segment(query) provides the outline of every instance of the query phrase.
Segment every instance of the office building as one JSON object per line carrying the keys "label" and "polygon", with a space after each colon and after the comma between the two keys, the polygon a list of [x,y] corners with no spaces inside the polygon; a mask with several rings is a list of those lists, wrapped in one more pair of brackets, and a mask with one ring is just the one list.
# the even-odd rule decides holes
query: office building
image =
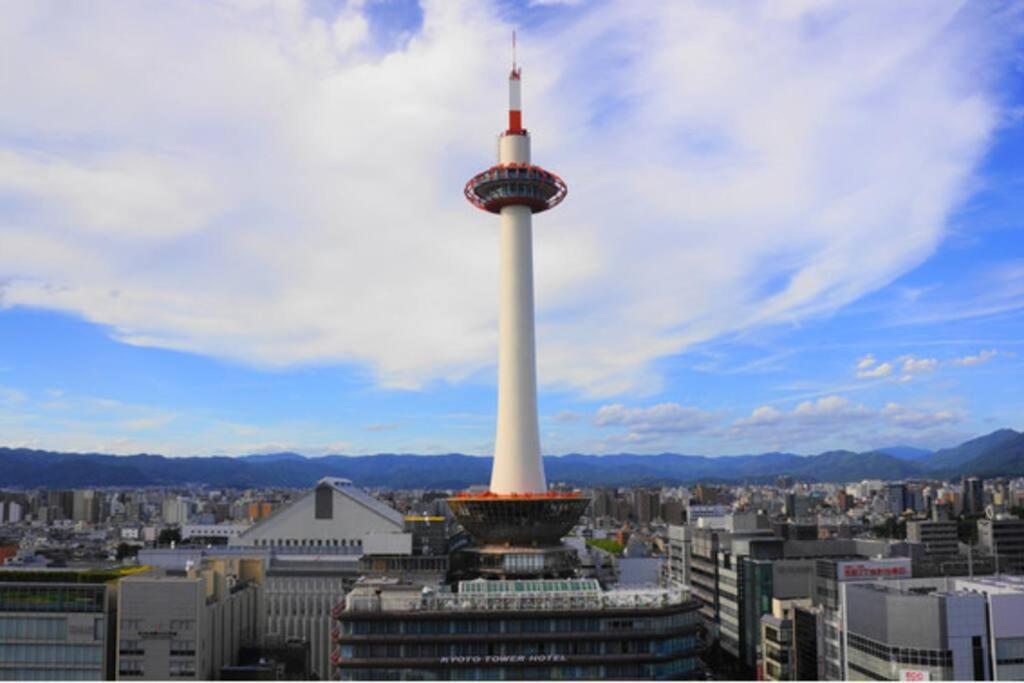
{"label": "office building", "polygon": [[886,499],[889,513],[893,515],[898,516],[911,507],[908,497],[908,492],[906,484],[902,483],[890,483],[886,489]]}
{"label": "office building", "polygon": [[962,507],[964,515],[983,515],[985,510],[984,489],[984,483],[982,479],[975,477],[966,477],[962,479]]}
{"label": "office building", "polygon": [[991,641],[988,646],[991,660],[989,670],[994,672],[993,680],[1007,681],[1024,680],[1024,577],[1000,575],[980,578],[958,578],[954,581],[956,589],[983,596],[987,602],[987,622]]}
{"label": "office building", "polygon": [[847,680],[990,680],[985,598],[977,594],[959,590],[921,592],[899,586],[897,581],[845,585],[846,631],[844,635],[847,648],[843,677]]}
{"label": "office building", "polygon": [[959,551],[959,544],[956,521],[910,520],[907,524],[907,542],[923,544],[925,556],[930,558],[957,555]]}
{"label": "office building", "polygon": [[123,572],[86,572],[42,569],[38,570],[0,570],[0,680],[109,680],[113,678],[115,657],[113,620],[115,616],[117,580],[123,576]]}
{"label": "office building", "polygon": [[262,636],[259,602],[259,586],[262,580],[262,562],[257,559],[208,560],[184,573],[155,570],[125,578],[119,586],[117,680],[213,680],[222,667],[238,664],[238,654],[242,645],[259,643]]}
{"label": "office building", "polygon": [[824,670],[824,645],[825,641],[823,611],[821,607],[813,605],[813,600],[811,606],[795,605],[793,609],[793,641],[792,680],[816,681],[825,679]]}
{"label": "office building", "polygon": [[686,525],[670,525],[667,530],[666,549],[666,557],[663,569],[666,585],[688,586],[690,582],[687,559],[690,543],[690,527]]}
{"label": "office building", "polygon": [[899,578],[908,579],[912,577],[911,560],[906,558],[870,559],[847,559],[823,558],[815,560],[815,572],[812,597],[813,604],[820,609],[819,615],[822,621],[822,639],[820,647],[822,654],[822,679],[827,680],[843,680],[845,649],[843,635],[843,623],[846,600],[844,589],[846,584]]}
{"label": "office building", "polygon": [[781,681],[796,680],[795,662],[796,663],[795,631],[794,624],[796,607],[810,607],[810,598],[803,598],[795,600],[773,598],[771,612],[762,616],[760,620],[759,657],[758,678],[762,680]]}

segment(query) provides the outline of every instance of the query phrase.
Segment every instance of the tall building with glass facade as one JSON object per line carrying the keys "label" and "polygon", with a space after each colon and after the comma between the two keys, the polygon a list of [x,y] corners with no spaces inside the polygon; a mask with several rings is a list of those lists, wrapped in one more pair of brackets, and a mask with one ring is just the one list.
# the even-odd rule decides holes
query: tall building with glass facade
{"label": "tall building with glass facade", "polygon": [[[114,657],[111,635],[111,622],[116,586],[113,582],[86,583],[66,582],[58,579],[72,577],[72,573],[59,574],[36,572],[20,572],[16,574],[3,572],[0,576],[0,680],[106,680],[112,678]],[[23,575],[30,580],[13,580]]]}

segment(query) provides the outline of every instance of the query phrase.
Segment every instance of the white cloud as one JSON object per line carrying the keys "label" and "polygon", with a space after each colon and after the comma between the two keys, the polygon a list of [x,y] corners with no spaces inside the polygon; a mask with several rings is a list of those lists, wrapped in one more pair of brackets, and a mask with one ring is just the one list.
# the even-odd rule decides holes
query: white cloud
{"label": "white cloud", "polygon": [[884,362],[876,365],[876,359],[870,354],[862,358],[857,365],[857,378],[862,379],[883,378],[891,376],[898,365],[901,373],[895,379],[902,384],[912,381],[916,376],[933,373],[941,367],[952,366],[970,367],[984,363],[998,355],[998,351],[994,349],[980,351],[977,355],[970,355],[941,361],[935,358],[922,358],[911,355],[903,355],[890,362]]}
{"label": "white cloud", "polygon": [[663,403],[644,408],[632,408],[619,404],[601,406],[596,412],[593,422],[595,426],[603,427],[616,426],[624,426],[635,432],[684,433],[701,431],[717,420],[714,414],[696,408],[684,406],[677,403]]}
{"label": "white cloud", "polygon": [[[5,4],[0,43],[6,69],[0,72],[0,195],[0,305],[57,308],[109,326],[123,342],[179,349],[268,366],[348,362],[369,367],[384,386],[416,387],[438,378],[456,382],[495,362],[496,221],[467,207],[458,193],[466,177],[490,163],[504,105],[504,51],[509,31],[496,9],[476,2],[425,1],[423,30],[393,45],[370,45],[373,21],[358,2],[328,20],[309,13],[297,2],[161,4]],[[564,207],[537,219],[536,256],[541,380],[593,395],[653,391],[661,383],[653,361],[724,333],[826,313],[889,282],[933,252],[999,117],[983,74],[999,45],[996,22],[955,2],[765,4],[739,11],[724,3],[611,3],[521,36],[527,125],[535,132],[535,159],[566,176],[571,192]]]}
{"label": "white cloud", "polygon": [[904,356],[899,359],[902,363],[902,372],[906,375],[912,376],[916,374],[935,372],[939,365],[939,360],[932,358],[916,358],[912,356]]}
{"label": "white cloud", "polygon": [[895,426],[913,430],[921,430],[958,423],[964,418],[954,411],[944,410],[930,412],[913,410],[896,403],[889,403],[881,410],[881,415],[892,422]]}
{"label": "white cloud", "polygon": [[804,401],[788,412],[769,405],[758,407],[747,417],[735,420],[729,427],[728,433],[731,439],[760,444],[764,447],[785,448],[812,451],[816,447],[834,448],[837,443],[844,443],[863,448],[869,444],[889,441],[899,443],[909,439],[917,443],[925,442],[947,444],[953,441],[949,428],[964,421],[962,413],[947,409],[928,411],[891,402],[879,410],[839,396],[827,396],[814,401]]}
{"label": "white cloud", "polygon": [[997,349],[981,350],[977,355],[970,355],[954,359],[950,362],[954,365],[971,367],[982,364],[998,355]]}
{"label": "white cloud", "polygon": [[892,363],[884,362],[872,368],[858,371],[857,377],[861,379],[876,378],[882,378],[887,377],[892,373],[893,369]]}

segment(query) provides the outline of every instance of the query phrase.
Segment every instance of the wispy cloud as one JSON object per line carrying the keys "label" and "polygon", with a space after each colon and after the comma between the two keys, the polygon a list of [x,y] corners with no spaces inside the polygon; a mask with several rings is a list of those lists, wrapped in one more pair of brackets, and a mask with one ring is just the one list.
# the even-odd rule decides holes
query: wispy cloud
{"label": "wispy cloud", "polygon": [[[0,192],[12,200],[0,205],[0,305],[54,308],[106,325],[125,343],[186,350],[266,366],[348,362],[369,368],[385,387],[422,387],[437,377],[459,382],[494,362],[495,232],[458,198],[463,179],[490,161],[507,65],[494,55],[510,31],[497,4],[453,1],[424,3],[422,29],[394,45],[374,45],[373,14],[357,2],[329,17],[302,4],[116,4],[4,6],[0,34],[8,63],[32,66],[0,72]],[[1004,59],[996,17],[951,2],[832,5],[762,3],[741,13],[725,3],[613,3],[577,8],[522,37],[528,123],[537,132],[536,157],[564,175],[572,187],[569,201],[536,232],[541,381],[593,397],[656,391],[662,382],[656,361],[709,339],[834,311],[917,265],[935,249],[1000,116],[988,79],[964,76],[994,69]],[[1012,295],[989,301],[989,308],[1014,304]],[[628,173],[595,173],[594,168],[628,169]]]}
{"label": "wispy cloud", "polygon": [[[934,373],[942,367],[972,367],[985,363],[1000,354],[997,349],[988,349],[980,351],[976,354],[942,360],[932,357],[922,357],[909,354],[900,355],[891,361],[878,363],[872,353],[861,358],[857,363],[856,378],[861,379],[880,379],[892,376],[894,380],[904,383],[912,381],[915,377]],[[898,374],[893,374],[898,368]]]}
{"label": "wispy cloud", "polygon": [[376,432],[393,431],[398,429],[402,426],[398,423],[374,423],[363,426],[363,430],[371,432]]}
{"label": "wispy cloud", "polygon": [[845,397],[832,395],[801,403],[790,410],[782,410],[770,405],[758,407],[747,417],[736,420],[730,425],[728,432],[731,438],[768,444],[778,448],[806,448],[810,444],[829,444],[833,447],[838,442],[882,445],[886,440],[941,443],[953,433],[949,430],[964,421],[964,415],[954,410],[922,410],[891,402],[879,409],[856,403]]}
{"label": "wispy cloud", "polygon": [[974,355],[969,355],[954,359],[950,362],[954,365],[969,367],[982,364],[997,356],[1000,353],[995,349],[983,350]]}

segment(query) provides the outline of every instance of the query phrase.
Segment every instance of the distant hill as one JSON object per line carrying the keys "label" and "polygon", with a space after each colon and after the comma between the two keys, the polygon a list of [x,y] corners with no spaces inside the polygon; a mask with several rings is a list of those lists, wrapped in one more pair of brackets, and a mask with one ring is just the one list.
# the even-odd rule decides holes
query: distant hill
{"label": "distant hill", "polygon": [[898,459],[912,462],[921,461],[926,459],[933,455],[933,451],[907,446],[889,446],[875,449],[876,452],[882,453],[889,455]]}
{"label": "distant hill", "polygon": [[967,462],[976,458],[988,451],[1019,436],[1019,433],[1011,429],[1001,429],[989,434],[970,440],[952,448],[942,449],[936,452],[925,461],[926,468],[935,471],[955,471]]}
{"label": "distant hill", "polygon": [[1024,476],[1024,434],[1017,434],[1015,437],[999,441],[979,455],[960,466],[960,470],[965,474],[984,476]]}
{"label": "distant hill", "polygon": [[[324,476],[346,477],[365,487],[457,489],[488,484],[492,458],[459,454],[436,455],[384,454],[365,456],[334,455],[310,458],[296,453],[265,454],[236,457],[169,457],[145,454],[129,456],[64,453],[24,449],[0,448],[0,488],[59,488],[125,486],[139,487],[205,484],[212,487],[308,487]],[[1024,476],[1024,434],[1004,429],[934,453],[902,446],[868,452],[834,451],[808,456],[775,452],[763,454],[715,457],[667,453],[656,455],[617,454],[600,456],[581,454],[544,457],[548,480],[580,486],[768,482],[783,474],[805,481],[847,482],[865,479],[952,478],[963,474]]]}

